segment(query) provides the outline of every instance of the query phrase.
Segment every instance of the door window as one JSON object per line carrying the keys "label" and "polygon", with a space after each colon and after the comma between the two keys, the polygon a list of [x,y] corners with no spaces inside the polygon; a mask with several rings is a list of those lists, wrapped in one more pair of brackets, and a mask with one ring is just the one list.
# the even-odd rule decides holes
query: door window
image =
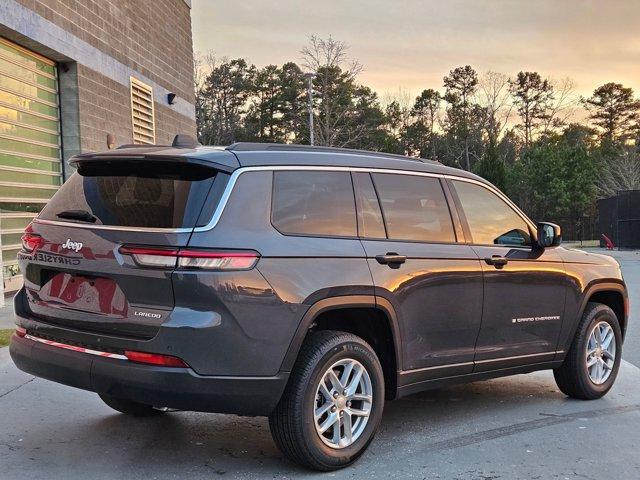
{"label": "door window", "polygon": [[446,199],[439,180],[435,178],[415,175],[393,174],[371,174],[380,200],[389,239],[445,243],[455,242],[455,237],[452,220]]}
{"label": "door window", "polygon": [[489,245],[525,246],[531,245],[531,239],[528,225],[518,213],[504,201],[495,194],[484,187],[463,181],[452,181],[466,217],[474,244]]}

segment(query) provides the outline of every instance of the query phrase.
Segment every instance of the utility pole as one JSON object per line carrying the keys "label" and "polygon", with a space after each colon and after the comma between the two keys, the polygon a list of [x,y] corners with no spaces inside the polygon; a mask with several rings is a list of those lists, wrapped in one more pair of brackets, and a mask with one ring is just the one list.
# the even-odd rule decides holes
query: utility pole
{"label": "utility pole", "polygon": [[314,128],[313,105],[313,78],[315,77],[315,73],[309,72],[304,74],[308,81],[307,85],[308,93],[308,113],[309,119],[310,145],[314,146]]}

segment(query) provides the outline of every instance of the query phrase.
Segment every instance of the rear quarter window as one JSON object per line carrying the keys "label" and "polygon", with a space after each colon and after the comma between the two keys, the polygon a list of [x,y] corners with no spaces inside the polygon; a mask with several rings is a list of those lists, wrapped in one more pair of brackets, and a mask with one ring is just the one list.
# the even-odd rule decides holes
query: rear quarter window
{"label": "rear quarter window", "polygon": [[274,175],[274,180],[272,204],[272,222],[275,228],[284,234],[319,236],[356,237],[357,233],[355,203],[351,178],[349,172],[303,171],[276,171]]}

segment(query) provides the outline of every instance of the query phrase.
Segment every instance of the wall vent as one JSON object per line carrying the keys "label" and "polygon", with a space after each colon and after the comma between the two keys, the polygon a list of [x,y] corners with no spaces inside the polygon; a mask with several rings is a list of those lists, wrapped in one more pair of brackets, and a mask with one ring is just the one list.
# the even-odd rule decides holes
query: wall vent
{"label": "wall vent", "polygon": [[155,124],[154,111],[153,92],[151,87],[131,76],[131,105],[133,133],[133,144],[155,144]]}

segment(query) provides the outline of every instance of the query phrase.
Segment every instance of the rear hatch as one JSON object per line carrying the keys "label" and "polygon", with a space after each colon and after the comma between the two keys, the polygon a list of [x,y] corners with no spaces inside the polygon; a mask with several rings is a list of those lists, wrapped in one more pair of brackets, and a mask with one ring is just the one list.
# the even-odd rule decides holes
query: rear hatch
{"label": "rear hatch", "polygon": [[89,332],[143,339],[153,338],[174,306],[171,270],[139,265],[121,249],[123,245],[141,247],[150,246],[174,250],[187,245],[193,229],[208,222],[230,175],[208,166],[177,161],[130,160],[119,158],[113,161],[79,163],[78,169],[58,191],[27,230],[19,258],[25,281],[25,290],[29,308],[34,316],[45,322]]}

